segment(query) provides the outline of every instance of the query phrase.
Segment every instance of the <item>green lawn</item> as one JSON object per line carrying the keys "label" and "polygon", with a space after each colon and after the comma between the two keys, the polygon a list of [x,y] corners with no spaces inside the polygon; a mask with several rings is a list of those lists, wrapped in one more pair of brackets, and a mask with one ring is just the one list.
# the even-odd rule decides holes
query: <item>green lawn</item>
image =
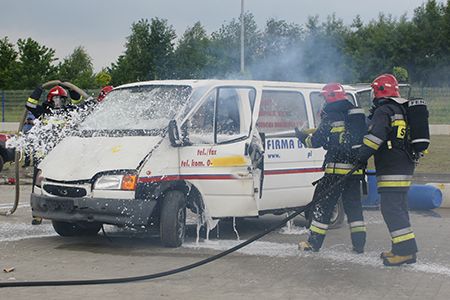
{"label": "green lawn", "polygon": [[432,136],[429,151],[420,161],[416,169],[416,173],[429,173],[446,174],[450,174],[450,157],[449,153],[450,147],[450,136]]}

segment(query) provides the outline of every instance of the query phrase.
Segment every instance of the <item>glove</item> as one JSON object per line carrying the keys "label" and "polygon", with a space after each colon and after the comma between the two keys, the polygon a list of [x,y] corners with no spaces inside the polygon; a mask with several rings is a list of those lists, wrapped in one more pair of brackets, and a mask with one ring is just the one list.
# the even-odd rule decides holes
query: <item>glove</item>
{"label": "glove", "polygon": [[296,126],[295,128],[295,133],[299,140],[303,143],[308,136],[310,134],[304,133],[306,132],[300,131]]}
{"label": "glove", "polygon": [[367,167],[367,162],[371,155],[370,153],[364,152],[360,150],[362,149],[358,149],[353,159],[353,163],[354,165],[358,165],[365,168],[366,165]]}

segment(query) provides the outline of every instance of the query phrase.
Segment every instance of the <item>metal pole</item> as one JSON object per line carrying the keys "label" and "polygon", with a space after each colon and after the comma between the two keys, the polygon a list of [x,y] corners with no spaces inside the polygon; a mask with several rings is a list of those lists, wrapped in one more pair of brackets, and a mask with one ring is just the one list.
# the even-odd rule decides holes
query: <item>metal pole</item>
{"label": "metal pole", "polygon": [[2,98],[1,96],[2,102],[2,122],[5,122],[5,93],[3,89],[2,91]]}
{"label": "metal pole", "polygon": [[241,21],[241,30],[240,45],[241,43],[240,52],[240,71],[243,75],[244,71],[245,64],[244,59],[244,35],[245,31],[244,20],[244,0],[241,0],[241,13],[240,17]]}

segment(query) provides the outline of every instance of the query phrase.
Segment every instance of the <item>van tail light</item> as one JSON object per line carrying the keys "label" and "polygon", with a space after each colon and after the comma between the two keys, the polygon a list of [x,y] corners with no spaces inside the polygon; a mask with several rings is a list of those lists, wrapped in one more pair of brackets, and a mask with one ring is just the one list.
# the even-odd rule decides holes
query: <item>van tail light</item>
{"label": "van tail light", "polygon": [[136,188],[137,179],[137,175],[124,175],[121,184],[121,190],[135,190]]}

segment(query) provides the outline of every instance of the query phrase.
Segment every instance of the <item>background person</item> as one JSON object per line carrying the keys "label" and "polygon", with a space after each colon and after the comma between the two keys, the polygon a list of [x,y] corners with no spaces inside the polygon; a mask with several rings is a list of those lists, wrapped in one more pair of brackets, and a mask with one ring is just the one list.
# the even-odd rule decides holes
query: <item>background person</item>
{"label": "background person", "polygon": [[[306,251],[317,251],[321,248],[327,232],[332,212],[341,196],[350,228],[353,251],[357,253],[363,253],[366,240],[366,229],[362,213],[361,194],[361,181],[363,177],[363,170],[358,170],[339,186],[333,190],[329,188],[354,168],[350,139],[347,133],[346,121],[349,111],[355,107],[346,97],[345,89],[338,83],[329,83],[323,88],[321,93],[327,103],[323,107],[321,121],[316,131],[310,134],[296,130],[299,138],[306,147],[313,148],[323,147],[327,151],[324,162],[325,174],[318,182],[314,192],[313,201],[318,201],[312,210],[313,219],[309,229],[310,235],[307,241],[300,241],[299,249]],[[320,199],[316,198],[321,195]]]}

